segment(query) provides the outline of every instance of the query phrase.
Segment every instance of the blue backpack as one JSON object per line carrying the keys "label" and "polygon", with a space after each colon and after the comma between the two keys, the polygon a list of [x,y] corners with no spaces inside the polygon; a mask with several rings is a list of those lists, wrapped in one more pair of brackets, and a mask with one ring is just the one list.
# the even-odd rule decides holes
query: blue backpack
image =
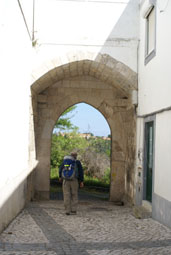
{"label": "blue backpack", "polygon": [[62,170],[62,178],[66,180],[73,180],[73,179],[78,177],[78,174],[76,160],[71,156],[67,156],[63,158],[65,159],[64,160],[63,162],[64,166]]}

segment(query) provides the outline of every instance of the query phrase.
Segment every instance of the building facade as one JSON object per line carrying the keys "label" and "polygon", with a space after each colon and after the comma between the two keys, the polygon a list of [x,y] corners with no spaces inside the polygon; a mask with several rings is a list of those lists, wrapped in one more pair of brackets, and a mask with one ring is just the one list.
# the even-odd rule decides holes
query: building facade
{"label": "building facade", "polygon": [[169,212],[171,207],[171,190],[169,182],[171,171],[171,163],[169,157],[171,149],[170,137],[171,119],[171,108],[169,96],[171,92],[171,88],[170,84],[171,76],[169,68],[171,52],[169,45],[171,41],[171,36],[167,31],[168,24],[171,24],[170,16],[171,10],[171,5],[170,1],[140,1],[140,36],[138,68],[139,75],[138,84],[138,97],[137,120],[137,160],[138,176],[139,188],[137,184],[137,202],[141,202],[143,199],[149,201],[152,205],[152,214],[154,218],[171,227],[171,217]]}
{"label": "building facade", "polygon": [[124,200],[134,205],[140,205],[147,201],[152,208],[152,217],[169,226],[171,221],[169,213],[171,205],[171,187],[169,182],[171,173],[171,164],[169,158],[171,147],[170,138],[171,118],[169,94],[171,90],[170,83],[171,73],[169,69],[171,36],[168,30],[170,24],[171,2],[166,0],[117,0],[91,0],[87,1],[75,0],[62,1],[58,0],[36,0],[30,1],[22,0],[14,1],[8,0],[0,4],[1,13],[0,22],[2,39],[0,45],[1,58],[0,63],[2,72],[0,77],[2,98],[0,102],[1,106],[1,151],[0,208],[0,230],[4,229],[7,224],[16,216],[30,199],[40,198],[49,199],[50,152],[51,135],[55,122],[66,109],[72,105],[82,102],[90,104],[102,113],[108,122],[111,130],[111,176],[110,201]]}

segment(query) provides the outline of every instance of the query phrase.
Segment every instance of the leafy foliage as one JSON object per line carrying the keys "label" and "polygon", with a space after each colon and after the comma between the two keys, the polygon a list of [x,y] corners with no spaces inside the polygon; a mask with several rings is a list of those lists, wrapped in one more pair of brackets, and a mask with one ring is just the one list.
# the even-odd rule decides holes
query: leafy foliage
{"label": "leafy foliage", "polygon": [[91,177],[97,178],[102,181],[105,182],[109,181],[110,177],[110,158],[108,154],[110,154],[110,141],[106,141],[101,138],[95,139],[96,138],[88,139],[83,138],[77,133],[77,129],[69,133],[63,134],[60,133],[52,135],[51,158],[51,167],[53,170],[51,177],[53,178],[57,177],[57,170],[56,170],[55,174],[53,169],[58,169],[62,162],[65,155],[69,155],[73,151],[77,151],[79,156],[78,156],[82,163],[85,175]]}
{"label": "leafy foliage", "polygon": [[110,182],[110,178],[108,182],[106,182],[102,179],[96,178],[98,177],[94,177],[86,176],[85,174],[84,182],[86,186],[91,186],[100,187],[109,188]]}
{"label": "leafy foliage", "polygon": [[76,127],[72,124],[70,118],[71,120],[72,116],[67,117],[65,116],[69,113],[72,113],[76,108],[78,106],[73,105],[75,106],[73,106],[69,108],[65,111],[63,113],[56,123],[55,126],[55,128],[61,130],[59,131],[70,130],[74,130]]}
{"label": "leafy foliage", "polygon": [[107,154],[108,157],[110,157],[110,153],[111,145],[110,140],[104,140],[100,137],[96,138],[98,139],[91,138],[90,141],[90,147],[94,148],[94,150],[98,153],[103,153]]}
{"label": "leafy foliage", "polygon": [[[101,177],[100,179],[96,177],[93,176],[93,177],[86,175],[84,177],[84,184],[87,186],[100,187],[109,188],[110,184],[110,168],[108,168],[105,173],[105,174],[102,179]],[[55,168],[51,168],[51,180],[57,179],[58,181],[59,177],[59,172],[57,167]]]}
{"label": "leafy foliage", "polygon": [[54,167],[59,167],[61,164],[65,155],[71,155],[69,154],[73,151],[76,151],[80,153],[81,154],[84,149],[85,149],[87,145],[87,141],[83,138],[81,138],[77,133],[75,129],[74,131],[63,135],[59,133],[57,136],[57,134],[53,134],[52,136],[51,155],[51,166]]}
{"label": "leafy foliage", "polygon": [[[72,116],[67,114],[73,112],[76,108],[76,106],[72,106],[65,111],[58,120],[55,125],[55,129],[59,130],[60,132],[52,134],[51,151],[51,179],[58,178],[58,169],[62,162],[65,155],[69,155],[73,151],[77,151],[80,159],[82,163],[85,175],[85,179],[86,185],[96,184],[96,186],[100,185],[105,186],[109,186],[110,182],[110,149],[111,145],[110,140],[105,140],[100,137],[94,137],[93,134],[90,134],[90,138],[86,139],[80,136],[78,132],[78,128],[73,125],[71,121]],[[67,133],[61,133],[61,131],[67,131]]]}
{"label": "leafy foliage", "polygon": [[50,179],[52,180],[55,179],[59,179],[59,174],[58,167],[51,167]]}
{"label": "leafy foliage", "polygon": [[91,146],[87,148],[81,156],[81,160],[83,164],[83,166],[85,170],[85,174],[89,176],[101,178],[104,174],[106,170],[106,169],[110,167],[110,161],[108,156],[104,153],[99,153],[95,151],[93,147],[91,147]]}

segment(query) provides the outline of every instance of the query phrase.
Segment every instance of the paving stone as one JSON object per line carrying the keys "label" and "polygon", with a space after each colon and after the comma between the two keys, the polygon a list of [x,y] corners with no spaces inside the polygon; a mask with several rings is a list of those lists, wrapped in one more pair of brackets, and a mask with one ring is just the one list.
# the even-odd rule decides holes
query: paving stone
{"label": "paving stone", "polygon": [[171,254],[171,229],[157,222],[150,218],[146,219],[138,219],[133,215],[132,208],[125,206],[117,206],[110,202],[89,200],[80,201],[79,208],[77,215],[66,216],[64,210],[62,201],[57,201],[35,202],[29,204],[8,227],[0,236],[0,255],[59,255],[116,255],[136,255]]}

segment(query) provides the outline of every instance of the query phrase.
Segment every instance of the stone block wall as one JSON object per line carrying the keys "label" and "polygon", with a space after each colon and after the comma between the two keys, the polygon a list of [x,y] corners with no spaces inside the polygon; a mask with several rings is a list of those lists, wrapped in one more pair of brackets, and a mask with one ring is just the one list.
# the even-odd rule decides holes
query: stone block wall
{"label": "stone block wall", "polygon": [[[32,87],[37,96],[35,106],[37,103],[36,113],[37,117],[36,132],[36,148],[38,164],[36,168],[36,174],[35,197],[49,199],[50,154],[51,140],[52,131],[57,120],[64,111],[69,107],[75,104],[83,102],[89,104],[94,107],[102,113],[106,119],[111,129],[112,138],[111,157],[111,179],[110,200],[113,201],[127,200],[132,201],[134,196],[133,192],[134,182],[134,168],[135,134],[136,130],[135,125],[134,107],[131,100],[132,91],[136,89],[136,75],[128,68],[105,56],[99,58],[100,64],[96,64],[96,70],[93,62],[89,61],[77,62],[57,68],[52,69],[35,82]],[[113,63],[113,69],[107,67]],[[35,100],[35,96],[33,96],[33,101]]]}

